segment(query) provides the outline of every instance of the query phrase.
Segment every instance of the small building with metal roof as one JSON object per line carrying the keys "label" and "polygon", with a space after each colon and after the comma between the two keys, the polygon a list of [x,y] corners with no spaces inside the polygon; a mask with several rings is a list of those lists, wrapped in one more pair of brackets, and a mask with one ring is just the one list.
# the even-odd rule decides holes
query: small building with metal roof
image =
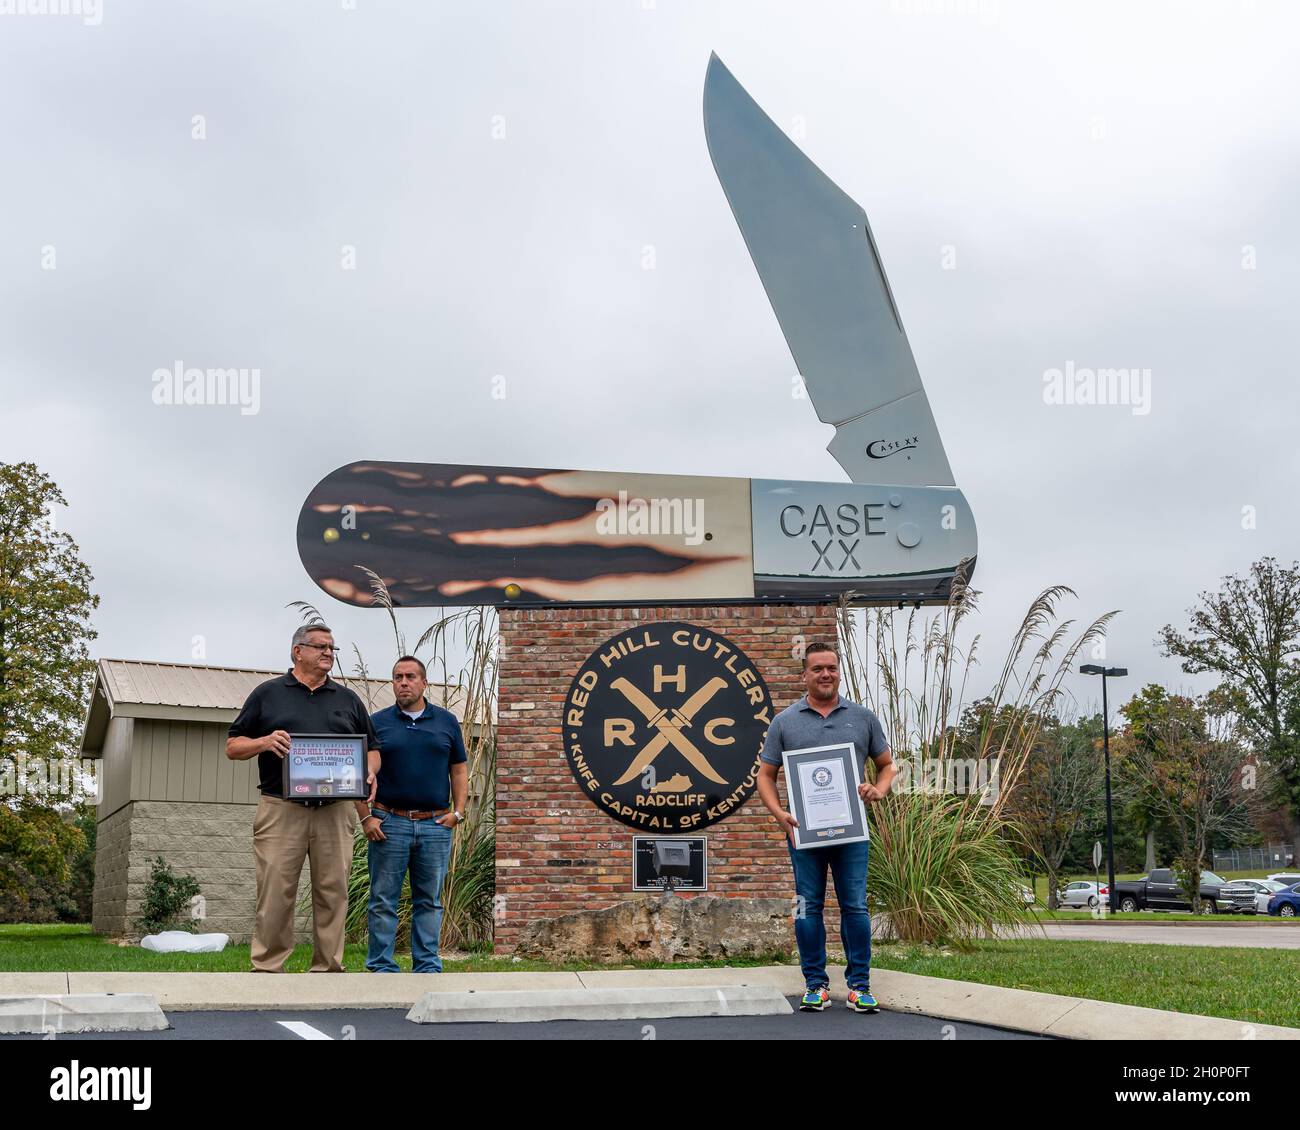
{"label": "small building with metal roof", "polygon": [[[256,889],[251,827],[258,798],[257,762],[228,760],[225,749],[228,727],[254,686],[284,671],[100,659],[82,739],[82,756],[102,759],[99,772],[93,927],[97,935],[134,936],[152,858],[162,856],[175,872],[192,874],[200,883],[202,930],[225,932],[238,942],[250,940],[253,924]],[[390,681],[339,677],[338,681],[356,691],[372,712],[394,703]],[[431,683],[427,697],[462,718],[461,692]],[[297,924],[305,936],[306,918]]]}

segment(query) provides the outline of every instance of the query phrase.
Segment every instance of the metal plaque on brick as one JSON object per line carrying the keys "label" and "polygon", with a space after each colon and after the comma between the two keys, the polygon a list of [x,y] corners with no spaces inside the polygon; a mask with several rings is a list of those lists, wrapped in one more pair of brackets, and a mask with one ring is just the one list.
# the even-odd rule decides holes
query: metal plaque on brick
{"label": "metal plaque on brick", "polygon": [[[671,884],[673,890],[703,891],[707,889],[707,837],[652,837],[634,836],[633,841],[633,891],[663,891]],[[679,860],[688,873],[682,874],[683,867],[678,865]],[[674,849],[680,847],[680,856]]]}

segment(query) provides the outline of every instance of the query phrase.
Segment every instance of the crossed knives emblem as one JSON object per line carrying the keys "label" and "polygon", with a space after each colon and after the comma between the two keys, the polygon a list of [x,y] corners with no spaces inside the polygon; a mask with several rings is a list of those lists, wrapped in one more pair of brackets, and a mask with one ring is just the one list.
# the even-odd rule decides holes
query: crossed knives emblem
{"label": "crossed knives emblem", "polygon": [[709,779],[720,784],[727,784],[726,780],[717,774],[704,755],[682,731],[691,725],[696,715],[726,684],[727,680],[714,676],[679,707],[669,710],[660,708],[645,694],[623,677],[614,680],[610,685],[621,693],[645,718],[649,726],[660,732],[639,752],[623,775],[615,781],[614,785],[623,785],[639,775],[668,744],[672,744],[692,766]]}

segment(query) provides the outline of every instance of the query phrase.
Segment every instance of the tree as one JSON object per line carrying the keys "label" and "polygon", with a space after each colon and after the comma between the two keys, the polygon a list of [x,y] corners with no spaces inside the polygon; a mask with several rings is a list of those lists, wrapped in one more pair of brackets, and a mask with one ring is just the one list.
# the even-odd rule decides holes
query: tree
{"label": "tree", "polygon": [[5,756],[56,757],[74,753],[92,667],[87,644],[97,635],[88,623],[99,598],[90,592],[92,577],[71,536],[54,528],[50,508],[67,503],[58,487],[32,463],[0,464],[0,750]]}
{"label": "tree", "polygon": [[65,814],[28,796],[17,803],[7,798],[0,803],[0,922],[89,921],[89,902],[81,873],[89,871],[89,883],[93,890],[93,859],[87,859],[88,839],[85,828],[65,819]]}
{"label": "tree", "polygon": [[[1145,686],[1118,711],[1129,723],[1112,740],[1116,796],[1122,806],[1124,820],[1140,827],[1145,839],[1145,854],[1143,869],[1148,872],[1160,866],[1157,851],[1157,839],[1161,823],[1160,811],[1151,794],[1150,781],[1144,774],[1144,767],[1155,752],[1157,734],[1172,712],[1189,711],[1193,705],[1191,700],[1183,696],[1170,696],[1163,686],[1152,683]],[[1130,756],[1137,747],[1146,755],[1139,760]]]}
{"label": "tree", "polygon": [[1300,859],[1300,689],[1300,562],[1284,567],[1270,556],[1252,564],[1249,577],[1225,576],[1217,593],[1201,592],[1198,605],[1187,611],[1191,622],[1185,634],[1166,624],[1158,637],[1164,654],[1182,659],[1183,670],[1189,673],[1214,672],[1222,677],[1221,691],[1232,711],[1238,715],[1263,758],[1276,770],[1278,800],[1288,808],[1296,857]]}
{"label": "tree", "polygon": [[[7,780],[23,780],[24,762],[75,756],[93,666],[87,645],[95,636],[89,618],[99,599],[90,592],[91,575],[71,537],[55,528],[50,509],[66,502],[59,488],[32,463],[0,464],[0,765]],[[72,858],[85,846],[84,834],[46,799],[23,791],[0,802],[0,889],[12,891],[22,886],[21,872],[67,881]]]}
{"label": "tree", "polygon": [[1144,782],[1144,801],[1156,817],[1166,821],[1173,834],[1175,853],[1172,867],[1198,913],[1200,909],[1200,874],[1206,867],[1209,850],[1215,840],[1243,833],[1247,829],[1243,776],[1250,751],[1238,735],[1236,718],[1207,710],[1207,702],[1171,695],[1165,708],[1150,719],[1144,739],[1136,742],[1125,760],[1136,781]]}
{"label": "tree", "polygon": [[1101,821],[1104,792],[1104,768],[1100,745],[1102,730],[1100,715],[1075,721],[1063,721],[1051,716],[1045,718],[1011,801],[1010,814],[1019,822],[1024,838],[1047,874],[1048,910],[1056,910],[1059,879],[1064,859],[1079,829]]}

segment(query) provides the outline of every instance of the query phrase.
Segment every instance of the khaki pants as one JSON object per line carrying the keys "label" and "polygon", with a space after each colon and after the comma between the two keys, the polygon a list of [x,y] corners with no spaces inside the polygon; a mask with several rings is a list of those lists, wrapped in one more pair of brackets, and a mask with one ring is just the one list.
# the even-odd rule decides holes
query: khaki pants
{"label": "khaki pants", "polygon": [[304,859],[310,859],[314,946],[310,972],[343,972],[344,938],[348,896],[348,883],[353,853],[355,810],[352,802],[342,801],[313,807],[262,794],[252,827],[257,889],[255,924],[250,955],[254,972],[282,972],[294,946],[294,916],[297,890]]}

